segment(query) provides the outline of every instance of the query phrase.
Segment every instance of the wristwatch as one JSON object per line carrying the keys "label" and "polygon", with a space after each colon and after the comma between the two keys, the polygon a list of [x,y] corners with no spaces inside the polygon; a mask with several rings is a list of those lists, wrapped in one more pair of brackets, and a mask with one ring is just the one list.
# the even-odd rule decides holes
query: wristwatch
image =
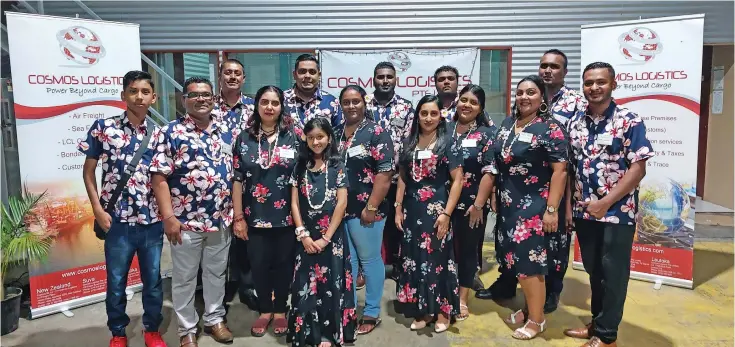
{"label": "wristwatch", "polygon": [[400,202],[395,202],[394,204],[394,208],[395,206],[396,208],[402,205],[402,203]]}
{"label": "wristwatch", "polygon": [[378,207],[375,207],[373,206],[369,203],[367,203],[366,207],[367,211],[371,212],[375,212],[378,211]]}
{"label": "wristwatch", "polygon": [[549,205],[548,204],[546,211],[553,214],[554,213],[558,210],[553,206]]}

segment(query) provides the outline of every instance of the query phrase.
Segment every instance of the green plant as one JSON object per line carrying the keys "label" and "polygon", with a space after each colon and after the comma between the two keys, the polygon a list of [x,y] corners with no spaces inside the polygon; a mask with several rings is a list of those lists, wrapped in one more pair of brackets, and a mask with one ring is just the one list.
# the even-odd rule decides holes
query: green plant
{"label": "green plant", "polygon": [[40,194],[33,194],[25,186],[21,197],[12,196],[8,197],[8,203],[1,207],[2,221],[0,239],[0,246],[2,250],[2,255],[0,259],[0,291],[0,298],[4,298],[4,279],[8,266],[19,263],[39,261],[44,261],[48,256],[52,241],[44,235],[32,232],[29,227],[38,225],[43,226],[39,217],[33,211],[46,195],[46,191]]}

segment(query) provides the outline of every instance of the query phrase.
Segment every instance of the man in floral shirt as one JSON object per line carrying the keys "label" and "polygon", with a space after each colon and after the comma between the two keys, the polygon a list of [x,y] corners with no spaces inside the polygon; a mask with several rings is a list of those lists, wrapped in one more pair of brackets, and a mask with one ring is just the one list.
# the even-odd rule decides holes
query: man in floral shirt
{"label": "man in floral shirt", "polygon": [[592,322],[583,328],[566,330],[565,335],[590,340],[582,346],[590,347],[616,346],[617,332],[622,318],[630,272],[631,254],[636,225],[639,185],[646,173],[646,160],[654,156],[654,151],[647,137],[645,124],[639,115],[617,105],[612,97],[612,92],[616,89],[615,72],[611,65],[601,62],[588,64],[583,73],[583,92],[590,105],[573,117],[569,124],[571,145],[575,170],[572,203],[574,221],[584,266],[590,277]]}
{"label": "man in floral shirt", "polygon": [[331,124],[335,131],[341,130],[344,125],[344,121],[341,108],[337,99],[332,95],[322,90],[319,85],[320,77],[320,68],[317,58],[311,54],[301,54],[296,60],[293,76],[295,81],[294,87],[285,91],[284,96],[287,112],[294,119],[294,127],[297,135],[303,138],[303,127],[309,120],[315,117],[325,117],[331,119]]}
{"label": "man in floral shirt", "polygon": [[[219,117],[221,121],[225,123],[232,132],[233,138],[237,139],[238,135],[247,128],[247,123],[254,110],[254,99],[244,95],[241,90],[245,79],[244,66],[238,59],[227,59],[221,64],[219,79],[220,93],[215,96],[213,113]],[[251,309],[257,310],[257,299],[252,278],[250,263],[247,253],[247,241],[236,238],[232,238],[231,253],[229,259],[232,276],[232,280],[237,283],[240,301],[245,304]]]}
{"label": "man in floral shirt", "polygon": [[178,319],[180,342],[181,347],[197,347],[196,336],[199,317],[193,305],[199,267],[203,270],[202,279],[205,308],[204,317],[204,331],[221,343],[233,342],[232,334],[224,323],[225,309],[223,304],[228,253],[231,241],[231,233],[228,229],[233,217],[231,194],[233,177],[232,134],[226,123],[213,114],[213,97],[211,81],[200,77],[191,77],[184,82],[184,101],[187,114],[163,127],[157,139],[157,148],[151,166],[153,189],[160,207],[165,233],[170,242],[173,263],[172,286],[173,306]]}
{"label": "man in floral shirt", "polygon": [[219,84],[220,88],[220,93],[215,96],[213,113],[226,123],[233,133],[235,139],[246,127],[247,122],[254,109],[254,100],[241,92],[245,77],[243,64],[238,59],[226,59],[220,66]]}
{"label": "man in floral shirt", "polygon": [[[106,309],[108,317],[108,326],[113,336],[109,344],[110,347],[127,347],[126,328],[130,321],[125,312],[127,302],[125,290],[127,283],[129,268],[134,255],[138,255],[140,274],[143,281],[143,313],[144,338],[147,347],[166,347],[158,330],[163,318],[162,313],[163,291],[160,273],[160,261],[163,243],[163,226],[159,219],[158,208],[150,187],[149,168],[155,147],[153,139],[149,142],[148,148],[126,182],[120,182],[122,173],[130,163],[146,134],[158,132],[158,127],[146,118],[149,107],[157,100],[151,75],[142,71],[130,71],[123,78],[123,90],[120,96],[128,108],[119,116],[94,121],[85,140],[79,143],[78,149],[86,155],[83,171],[84,182],[97,222],[107,234],[105,238],[105,260],[107,271]],[[126,185],[116,202],[112,216],[105,208],[118,184]],[[103,164],[102,192],[98,194],[96,171],[98,162]]]}
{"label": "man in floral shirt", "polygon": [[435,85],[437,96],[441,99],[443,107],[441,111],[442,116],[449,121],[451,121],[456,111],[458,96],[458,86],[459,72],[454,66],[442,66],[436,70],[434,75]]}
{"label": "man in floral shirt", "polygon": [[[395,93],[396,81],[396,71],[394,65],[389,62],[382,62],[377,64],[374,70],[373,82],[375,89],[374,93],[367,95],[365,99],[367,108],[371,113],[375,122],[379,124],[382,128],[388,130],[394,146],[394,163],[398,162],[399,155],[402,149],[403,140],[409,135],[410,129],[409,120],[413,119],[414,109],[411,101],[403,98]],[[398,254],[402,233],[397,230],[394,223],[386,223],[383,234],[384,264],[393,264],[393,276],[397,276],[399,259]],[[388,206],[393,206],[396,194],[397,184],[397,173],[392,180],[391,187],[387,195]],[[388,208],[387,221],[394,221],[395,208]],[[360,281],[362,278],[358,278],[358,285]]]}

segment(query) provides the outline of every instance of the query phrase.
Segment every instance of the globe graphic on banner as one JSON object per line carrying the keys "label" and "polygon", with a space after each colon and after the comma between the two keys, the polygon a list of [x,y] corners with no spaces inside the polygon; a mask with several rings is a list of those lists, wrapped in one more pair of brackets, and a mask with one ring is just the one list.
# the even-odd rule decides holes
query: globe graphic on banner
{"label": "globe graphic on banner", "polygon": [[637,218],[639,243],[665,244],[670,247],[672,242],[679,247],[689,247],[693,238],[693,231],[685,225],[690,213],[692,212],[690,199],[684,187],[674,180],[669,179],[665,181],[658,181],[643,185],[639,197],[639,212]]}

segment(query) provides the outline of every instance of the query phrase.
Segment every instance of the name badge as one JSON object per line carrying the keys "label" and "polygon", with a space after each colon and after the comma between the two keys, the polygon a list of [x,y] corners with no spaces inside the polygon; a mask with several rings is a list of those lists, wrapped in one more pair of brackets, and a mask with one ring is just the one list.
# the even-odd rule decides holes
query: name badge
{"label": "name badge", "polygon": [[432,156],[433,152],[429,150],[421,150],[423,151],[419,151],[417,155],[417,159],[421,160],[426,159],[430,159]]}
{"label": "name badge", "polygon": [[365,151],[364,147],[361,145],[360,145],[348,149],[347,153],[349,157],[361,156]]}
{"label": "name badge", "polygon": [[524,142],[527,143],[531,143],[533,138],[533,134],[525,132],[521,132],[518,136],[518,141]]}
{"label": "name badge", "polygon": [[613,136],[611,134],[607,133],[603,134],[599,134],[597,137],[596,144],[601,145],[612,145],[613,140]]}
{"label": "name badge", "polygon": [[224,153],[227,155],[232,155],[232,145],[226,143],[222,143],[221,146],[223,154]]}
{"label": "name badge", "polygon": [[477,147],[477,140],[475,139],[463,139],[462,142],[461,146],[465,148],[469,147],[473,147],[471,148]]}
{"label": "name badge", "polygon": [[288,159],[294,159],[295,157],[295,151],[292,149],[280,149],[279,152],[280,157]]}

